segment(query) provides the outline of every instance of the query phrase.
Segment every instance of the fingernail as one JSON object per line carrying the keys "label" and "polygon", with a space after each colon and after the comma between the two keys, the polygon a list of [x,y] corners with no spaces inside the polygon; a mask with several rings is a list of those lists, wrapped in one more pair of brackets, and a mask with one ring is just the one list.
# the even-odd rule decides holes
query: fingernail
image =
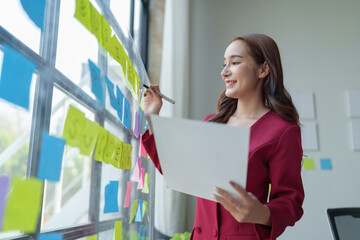
{"label": "fingernail", "polygon": [[236,184],[232,181],[228,182],[233,186]]}
{"label": "fingernail", "polygon": [[211,194],[212,198],[216,199],[216,197],[213,193],[212,196]]}
{"label": "fingernail", "polygon": [[220,190],[218,188],[214,186],[213,189],[217,192]]}

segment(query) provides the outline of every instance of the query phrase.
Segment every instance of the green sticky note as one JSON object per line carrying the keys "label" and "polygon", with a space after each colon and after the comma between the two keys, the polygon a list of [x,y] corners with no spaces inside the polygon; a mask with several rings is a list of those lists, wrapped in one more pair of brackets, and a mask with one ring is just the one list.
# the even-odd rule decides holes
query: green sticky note
{"label": "green sticky note", "polygon": [[92,235],[85,238],[85,240],[97,240],[98,238],[97,234],[93,235]]}
{"label": "green sticky note", "polygon": [[134,200],[132,205],[130,215],[129,224],[133,222],[132,221],[134,220],[137,210],[138,206],[138,200]]}
{"label": "green sticky note", "polygon": [[110,54],[113,58],[116,61],[121,65],[124,75],[126,76],[125,72],[126,70],[126,60],[127,56],[125,51],[123,47],[118,40],[114,34],[111,41],[112,47]]}
{"label": "green sticky note", "polygon": [[96,37],[100,45],[102,45],[102,18],[105,18],[101,15],[100,15],[98,11],[92,5],[90,6],[91,10],[91,25],[92,31],[91,31]]}
{"label": "green sticky note", "polygon": [[122,221],[115,221],[114,234],[115,235],[114,239],[117,240],[122,240]]}
{"label": "green sticky note", "polygon": [[91,121],[85,118],[81,144],[80,147],[80,154],[88,156],[92,156],[91,155],[94,149],[98,135],[99,129],[99,124],[96,122]]}
{"label": "green sticky note", "polygon": [[117,168],[120,168],[121,159],[123,148],[124,142],[123,142],[119,139],[117,139],[116,144],[114,157],[111,162],[112,165]]}
{"label": "green sticky note", "polygon": [[43,183],[37,179],[33,178],[26,179],[14,178],[11,183],[10,189],[12,189],[9,195],[7,203],[7,207],[5,210],[3,225],[3,231],[15,230],[19,230],[28,233],[32,233],[36,232],[40,211],[42,203],[42,197]]}
{"label": "green sticky note", "polygon": [[111,51],[112,43],[111,45],[112,39],[112,32],[111,28],[109,24],[106,20],[106,18],[102,18],[102,45],[101,45],[106,51],[110,53]]}
{"label": "green sticky note", "polygon": [[146,212],[148,220],[150,220],[149,217],[148,208],[148,204],[144,199],[143,204],[143,206],[142,211],[143,209],[142,216],[143,218],[145,213]]}
{"label": "green sticky note", "polygon": [[315,168],[314,159],[312,158],[304,158],[303,161],[303,169],[306,170],[314,170]]}
{"label": "green sticky note", "polygon": [[124,143],[123,145],[123,149],[121,158],[120,163],[120,168],[123,170],[131,170],[132,161],[131,160],[132,145]]}
{"label": "green sticky note", "polygon": [[150,177],[148,173],[146,173],[145,176],[144,182],[144,186],[142,190],[142,193],[149,194],[149,177]]}
{"label": "green sticky note", "polygon": [[76,0],[76,7],[74,17],[80,21],[90,32],[92,32],[91,21],[91,2],[90,4],[89,0]]}
{"label": "green sticky note", "polygon": [[81,142],[83,131],[85,118],[85,114],[76,108],[71,105],[70,105],[65,123],[62,137],[65,139],[67,144],[71,146],[77,147],[81,147]]}
{"label": "green sticky note", "polygon": [[108,142],[104,151],[103,162],[107,163],[107,164],[111,163],[112,159],[114,158],[116,143],[116,138],[113,134],[109,133]]}
{"label": "green sticky note", "polygon": [[100,126],[99,125],[99,129],[97,142],[95,150],[94,159],[97,161],[103,161],[104,151],[107,145],[109,133],[107,130]]}

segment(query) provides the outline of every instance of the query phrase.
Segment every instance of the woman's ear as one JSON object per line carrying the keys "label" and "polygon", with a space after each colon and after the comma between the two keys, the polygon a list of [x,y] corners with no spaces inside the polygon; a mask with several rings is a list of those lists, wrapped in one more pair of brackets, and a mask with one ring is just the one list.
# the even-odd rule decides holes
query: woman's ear
{"label": "woman's ear", "polygon": [[265,61],[260,67],[260,71],[258,77],[261,79],[265,78],[268,74],[269,74],[270,70],[268,63]]}

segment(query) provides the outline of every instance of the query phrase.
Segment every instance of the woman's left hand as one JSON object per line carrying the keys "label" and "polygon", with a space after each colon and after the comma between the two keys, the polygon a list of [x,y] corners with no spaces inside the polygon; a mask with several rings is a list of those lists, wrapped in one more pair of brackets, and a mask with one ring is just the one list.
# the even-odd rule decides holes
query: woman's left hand
{"label": "woman's left hand", "polygon": [[224,190],[217,187],[215,187],[216,192],[220,195],[213,195],[214,199],[218,202],[239,222],[254,223],[271,226],[271,221],[270,210],[267,206],[263,204],[250,192],[246,192],[244,188],[234,182],[230,182],[231,186],[239,193],[241,200],[234,198],[231,194]]}

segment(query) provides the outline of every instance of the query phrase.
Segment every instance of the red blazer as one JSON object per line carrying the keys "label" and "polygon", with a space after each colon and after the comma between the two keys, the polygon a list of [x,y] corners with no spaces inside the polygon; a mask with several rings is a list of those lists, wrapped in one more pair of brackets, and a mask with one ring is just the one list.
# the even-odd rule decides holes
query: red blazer
{"label": "red blazer", "polygon": [[[262,240],[275,239],[282,234],[287,226],[293,226],[301,217],[303,213],[302,205],[304,197],[304,193],[301,176],[301,163],[303,153],[301,143],[301,137],[300,128],[297,124],[291,123],[283,119],[273,111],[269,111],[251,126],[247,180],[246,187],[246,191],[253,193],[262,203],[267,205],[271,212],[272,227],[258,224],[248,223],[239,223],[218,203],[200,198],[197,199],[194,227],[192,231],[191,239],[197,240],[200,239],[209,240],[213,239],[226,240]],[[153,136],[147,130],[142,137],[142,142],[147,152],[158,170],[162,173]],[[209,119],[214,115],[208,115],[205,119],[205,122]],[[271,190],[269,194],[269,184],[271,184]]]}

